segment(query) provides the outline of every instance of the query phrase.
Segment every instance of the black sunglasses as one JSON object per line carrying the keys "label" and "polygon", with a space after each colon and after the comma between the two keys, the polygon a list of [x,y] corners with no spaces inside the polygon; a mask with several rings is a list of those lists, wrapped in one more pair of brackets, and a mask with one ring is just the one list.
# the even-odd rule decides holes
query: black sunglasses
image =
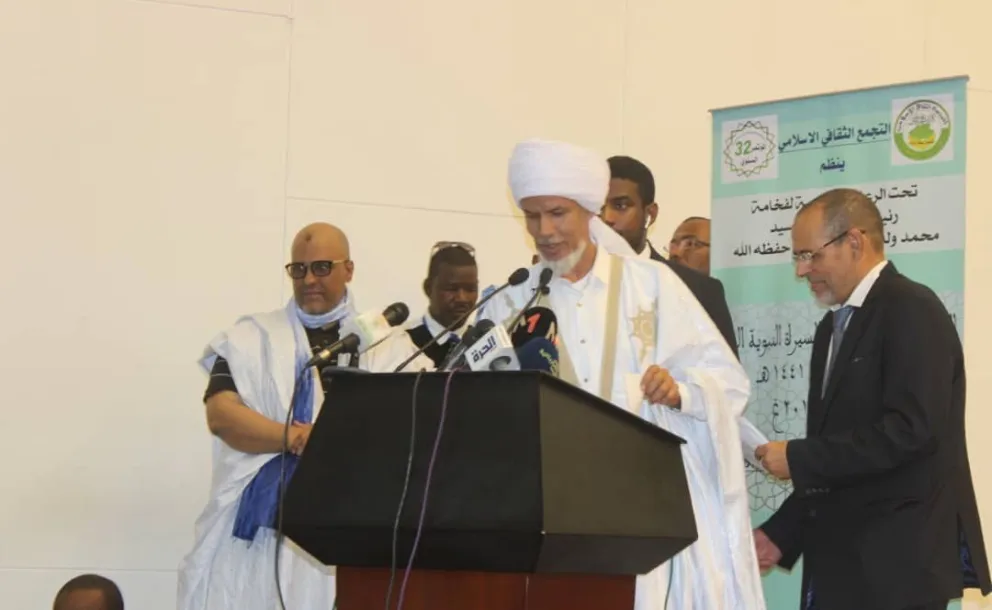
{"label": "black sunglasses", "polygon": [[340,260],[324,260],[314,261],[310,263],[295,262],[285,265],[285,269],[290,277],[295,280],[301,280],[306,277],[308,270],[316,277],[323,277],[329,275],[333,269],[334,265],[348,262],[347,258]]}

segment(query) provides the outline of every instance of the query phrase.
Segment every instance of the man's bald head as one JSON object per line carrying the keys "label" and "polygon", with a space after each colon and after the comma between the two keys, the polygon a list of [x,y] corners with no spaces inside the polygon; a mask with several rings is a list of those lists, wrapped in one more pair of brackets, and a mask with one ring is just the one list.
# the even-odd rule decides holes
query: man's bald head
{"label": "man's bald head", "polygon": [[801,209],[796,216],[797,221],[809,214],[820,212],[819,223],[825,235],[829,234],[831,238],[851,230],[859,230],[866,236],[873,249],[880,253],[884,251],[884,229],[881,215],[875,203],[860,191],[848,188],[836,188],[823,193]]}
{"label": "man's bald head", "polygon": [[120,590],[114,582],[104,577],[94,574],[85,574],[73,578],[64,585],[57,594],[53,606],[53,610],[124,610],[124,603]]}
{"label": "man's bald head", "polygon": [[293,241],[292,252],[296,252],[298,248],[302,248],[311,243],[325,244],[330,249],[334,251],[336,258],[345,259],[350,259],[350,245],[344,232],[339,228],[328,223],[318,222],[306,226],[298,232]]}
{"label": "man's bald head", "polygon": [[298,305],[307,313],[319,315],[333,310],[343,299],[347,291],[347,283],[351,281],[354,267],[350,257],[350,245],[344,232],[336,226],[326,223],[313,223],[300,230],[294,238],[291,250],[291,262],[287,267],[293,280],[294,294]]}

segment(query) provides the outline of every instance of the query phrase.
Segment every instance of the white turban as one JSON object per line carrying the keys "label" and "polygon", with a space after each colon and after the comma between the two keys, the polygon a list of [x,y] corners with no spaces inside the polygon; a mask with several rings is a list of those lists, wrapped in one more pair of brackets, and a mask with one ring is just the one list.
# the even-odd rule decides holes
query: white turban
{"label": "white turban", "polygon": [[598,215],[604,204],[609,190],[610,170],[606,159],[594,151],[563,142],[531,139],[520,143],[515,146],[509,162],[509,183],[514,200],[519,207],[523,199],[536,196],[557,196],[570,199],[593,214],[590,220],[590,234],[592,241],[612,254],[631,256],[637,256],[625,239],[604,223]]}

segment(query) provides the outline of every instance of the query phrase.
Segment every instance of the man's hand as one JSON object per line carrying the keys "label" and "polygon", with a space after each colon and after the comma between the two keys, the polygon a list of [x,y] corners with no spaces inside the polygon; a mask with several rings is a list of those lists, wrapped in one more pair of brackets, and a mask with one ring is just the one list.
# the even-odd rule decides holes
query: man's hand
{"label": "man's hand", "polygon": [[312,424],[302,424],[294,421],[289,431],[288,442],[290,452],[296,455],[302,454],[308,441],[310,433],[312,429]]}
{"label": "man's hand", "polygon": [[645,373],[641,382],[641,388],[647,400],[652,403],[661,404],[678,409],[681,405],[681,398],[677,384],[668,371],[656,365],[652,365]]}
{"label": "man's hand", "polygon": [[754,530],[753,532],[759,568],[762,572],[766,572],[779,563],[782,558],[782,553],[775,543],[759,528]]}
{"label": "man's hand", "polygon": [[764,468],[774,476],[782,480],[789,480],[791,476],[789,468],[786,449],[788,441],[773,441],[758,447],[755,451],[756,458],[760,460]]}

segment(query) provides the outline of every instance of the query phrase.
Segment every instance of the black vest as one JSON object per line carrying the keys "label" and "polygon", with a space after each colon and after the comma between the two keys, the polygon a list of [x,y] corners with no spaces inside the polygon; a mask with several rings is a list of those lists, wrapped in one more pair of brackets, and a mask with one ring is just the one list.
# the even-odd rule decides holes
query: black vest
{"label": "black vest", "polygon": [[[457,342],[449,340],[443,345],[435,343],[424,351],[424,354],[432,360],[436,367],[440,367],[450,351]],[[431,341],[432,337],[425,323],[420,325],[406,330],[415,345],[421,349]]]}

